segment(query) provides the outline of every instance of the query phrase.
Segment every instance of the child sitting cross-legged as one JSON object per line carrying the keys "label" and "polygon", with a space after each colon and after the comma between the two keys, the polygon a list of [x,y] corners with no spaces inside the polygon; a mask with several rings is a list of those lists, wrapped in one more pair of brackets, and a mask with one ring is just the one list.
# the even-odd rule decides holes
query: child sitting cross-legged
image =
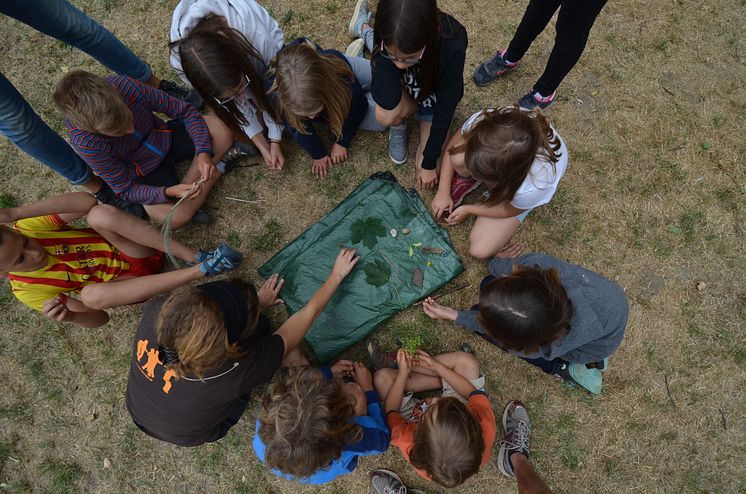
{"label": "child sitting cross-legged", "polygon": [[[173,240],[168,243],[172,254],[193,266],[161,274],[163,263],[163,239],[159,232],[146,222],[109,205],[96,205],[96,197],[83,191],[52,197],[26,206],[0,209],[0,223],[11,223],[10,227],[0,224],[0,272],[10,280],[13,293],[20,301],[54,320],[91,328],[107,324],[109,317],[105,309],[139,302],[207,275],[212,275],[235,269],[241,263],[242,255],[223,243],[211,252],[199,251]],[[90,228],[71,227],[66,224],[86,216]]]}
{"label": "child sitting cross-legged", "polygon": [[[65,117],[70,144],[96,174],[119,196],[132,203],[144,205],[144,210],[153,220],[160,221],[165,218],[176,200],[186,196],[187,200],[174,212],[171,222],[173,230],[192,220],[199,223],[208,223],[209,215],[199,209],[223,172],[232,168],[237,158],[250,152],[244,143],[236,143],[233,134],[221,120],[214,116],[202,117],[194,107],[163,92],[124,76],[102,78],[90,73],[78,70],[68,73],[58,82],[54,95],[54,101]],[[191,164],[182,179],[177,178],[174,165],[186,160],[191,160]],[[164,114],[172,119],[165,122],[154,114]]]}
{"label": "child sitting cross-legged", "polygon": [[[384,420],[379,395],[374,389],[370,371],[360,362],[339,361],[330,368],[317,369],[305,366],[291,368],[288,376],[273,386],[264,399],[263,410],[258,420],[253,445],[258,458],[268,465],[276,475],[302,483],[315,484],[325,483],[355,470],[359,457],[385,452],[389,443],[389,430]],[[343,382],[345,376],[352,378],[353,382]]]}
{"label": "child sitting cross-legged", "polygon": [[[404,456],[415,468],[418,474],[445,487],[454,487],[463,483],[489,461],[496,434],[496,423],[494,413],[484,390],[484,377],[480,372],[479,363],[471,353],[455,352],[432,356],[419,349],[414,357],[401,349],[397,353],[398,370],[389,368],[380,369],[374,375],[376,390],[385,397],[384,406],[387,421],[391,429],[391,443],[399,448]],[[441,396],[422,400],[413,397],[411,393],[442,388]]]}

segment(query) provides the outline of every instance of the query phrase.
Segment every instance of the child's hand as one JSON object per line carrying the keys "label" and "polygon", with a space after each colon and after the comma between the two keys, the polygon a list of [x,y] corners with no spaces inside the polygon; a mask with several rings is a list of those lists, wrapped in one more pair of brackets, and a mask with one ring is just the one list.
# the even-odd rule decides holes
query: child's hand
{"label": "child's hand", "polygon": [[69,314],[69,310],[65,303],[63,303],[60,297],[55,297],[48,300],[43,304],[42,310],[42,314],[46,317],[60,322],[64,322]]}
{"label": "child's hand", "polygon": [[198,197],[201,191],[201,183],[198,182],[193,184],[177,184],[166,188],[166,195],[169,197],[178,199],[188,194],[188,200]]}
{"label": "child's hand", "polygon": [[426,315],[432,319],[437,320],[446,320],[455,321],[459,312],[455,309],[438,304],[432,297],[429,297],[423,301],[423,310]]}
{"label": "child's hand", "polygon": [[193,158],[197,165],[202,180],[207,181],[218,177],[220,174],[217,168],[211,159],[208,153],[200,153]]}
{"label": "child's hand", "polygon": [[455,225],[463,221],[468,218],[472,214],[471,209],[467,206],[460,206],[451,212],[445,222],[449,225]]}
{"label": "child's hand", "polygon": [[415,364],[414,357],[404,350],[400,348],[397,352],[397,364],[400,376],[408,377],[411,371]]}
{"label": "child's hand", "polygon": [[416,181],[418,186],[428,189],[430,189],[437,185],[438,181],[438,175],[436,169],[430,170],[424,169],[419,165],[416,170]]}
{"label": "child's hand", "polygon": [[441,217],[444,213],[452,211],[454,204],[451,195],[449,191],[443,192],[439,191],[434,198],[431,204],[431,208],[436,219]]}
{"label": "child's hand", "polygon": [[346,360],[339,360],[330,367],[332,373],[334,377],[354,376],[354,371],[353,362]]}
{"label": "child's hand", "polygon": [[374,389],[373,384],[373,380],[372,375],[368,368],[363,364],[359,362],[355,362],[353,365],[354,371],[353,377],[356,383],[361,387],[364,392],[371,391]]}
{"label": "child's hand", "polygon": [[514,259],[521,255],[525,249],[525,243],[516,243],[505,247],[501,250],[495,254],[495,257],[506,259]]}
{"label": "child's hand", "polygon": [[328,155],[318,160],[313,160],[312,169],[315,176],[320,179],[324,179],[326,177],[328,170],[332,163],[331,159]]}
{"label": "child's hand", "polygon": [[260,310],[263,310],[276,305],[282,304],[285,302],[278,297],[284,283],[284,279],[279,278],[279,274],[275,273],[265,281],[257,293]]}
{"label": "child's hand", "polygon": [[417,359],[416,364],[418,366],[436,373],[436,374],[440,375],[440,372],[444,366],[439,361],[435,359],[423,350],[417,350]]}
{"label": "child's hand", "polygon": [[356,254],[356,250],[342,248],[339,253],[335,261],[335,263],[332,269],[332,274],[337,276],[341,279],[344,279],[349,274],[360,259]]}
{"label": "child's hand", "polygon": [[282,170],[285,162],[285,159],[280,143],[276,142],[271,142],[270,147],[270,164],[269,168],[276,171]]}
{"label": "child's hand", "polygon": [[346,148],[336,143],[332,145],[331,156],[331,162],[335,165],[340,164],[347,160],[348,156],[348,152]]}

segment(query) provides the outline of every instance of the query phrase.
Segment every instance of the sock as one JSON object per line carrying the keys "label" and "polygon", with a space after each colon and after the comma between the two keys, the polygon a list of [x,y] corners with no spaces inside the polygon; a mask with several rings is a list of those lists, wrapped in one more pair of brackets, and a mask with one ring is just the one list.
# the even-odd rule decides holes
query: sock
{"label": "sock", "polygon": [[509,66],[513,66],[517,65],[517,62],[512,62],[508,60],[505,56],[507,52],[507,49],[504,50],[500,52],[500,56],[502,57],[505,64]]}
{"label": "sock", "polygon": [[215,166],[221,174],[225,173],[226,165],[222,160],[215,164]]}
{"label": "sock", "polygon": [[388,128],[390,129],[401,130],[405,128],[406,128],[406,123],[404,122],[399,125],[393,125]]}
{"label": "sock", "polygon": [[532,97],[538,102],[543,103],[554,101],[553,100],[556,94],[556,91],[552,92],[549,96],[545,96],[541,95],[538,91],[533,91]]}

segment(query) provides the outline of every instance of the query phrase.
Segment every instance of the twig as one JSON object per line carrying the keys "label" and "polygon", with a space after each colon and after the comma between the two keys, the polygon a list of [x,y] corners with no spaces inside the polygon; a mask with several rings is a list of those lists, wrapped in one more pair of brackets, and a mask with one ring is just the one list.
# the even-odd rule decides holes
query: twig
{"label": "twig", "polygon": [[722,409],[718,409],[720,413],[722,422],[723,429],[726,430],[727,430],[727,424],[725,415],[723,410]]}
{"label": "twig", "polygon": [[[463,289],[469,288],[473,285],[466,283],[450,289],[440,293],[431,297],[434,301],[444,296]],[[418,306],[423,304],[424,300],[417,302],[413,305]]]}
{"label": "twig", "polygon": [[225,199],[244,203],[252,204],[261,202],[265,202],[262,200],[247,200],[233,197],[225,196],[224,197]]}
{"label": "twig", "polygon": [[668,378],[666,374],[664,374],[664,380],[668,396],[674,408],[678,408],[677,407],[675,400],[673,399],[671,391],[669,385]]}

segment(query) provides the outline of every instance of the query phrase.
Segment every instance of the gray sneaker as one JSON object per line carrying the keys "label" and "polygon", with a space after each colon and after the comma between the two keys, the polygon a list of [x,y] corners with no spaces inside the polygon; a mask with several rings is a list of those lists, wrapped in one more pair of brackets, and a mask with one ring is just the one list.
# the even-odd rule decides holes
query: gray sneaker
{"label": "gray sneaker", "polygon": [[515,476],[510,459],[512,452],[523,454],[528,458],[530,450],[531,424],[525,405],[519,401],[511,401],[506,407],[503,414],[503,426],[506,433],[505,437],[501,442],[501,444],[497,459],[498,467],[501,473],[510,478],[515,478]]}
{"label": "gray sneaker", "polygon": [[400,165],[404,164],[407,160],[408,156],[407,139],[407,124],[405,120],[400,126],[395,127],[393,126],[389,127],[389,136],[388,149],[390,158],[395,164]]}
{"label": "gray sneaker", "polygon": [[375,494],[424,494],[424,492],[418,489],[411,489],[404,485],[402,480],[399,475],[392,471],[385,469],[377,469],[370,473],[370,483],[371,491]]}

